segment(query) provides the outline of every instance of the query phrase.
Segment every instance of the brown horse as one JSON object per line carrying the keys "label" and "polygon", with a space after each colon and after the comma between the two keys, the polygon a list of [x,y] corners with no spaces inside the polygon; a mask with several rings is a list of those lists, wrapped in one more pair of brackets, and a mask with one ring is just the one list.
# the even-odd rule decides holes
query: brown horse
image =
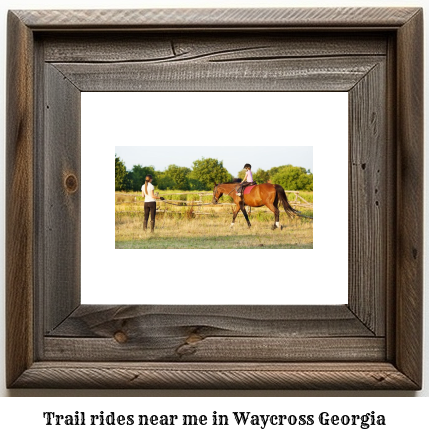
{"label": "brown horse", "polygon": [[301,214],[300,212],[292,208],[288,201],[283,187],[277,184],[265,183],[254,186],[250,193],[246,194],[243,193],[241,197],[237,195],[237,189],[240,183],[236,182],[228,182],[215,185],[213,192],[213,198],[212,203],[217,204],[219,199],[224,195],[230,196],[236,204],[231,225],[233,228],[238,212],[241,210],[247,222],[249,228],[252,227],[245,209],[245,205],[252,207],[256,207],[267,206],[274,214],[275,218],[275,222],[272,228],[274,229],[278,228],[283,229],[279,222],[279,212],[278,204],[280,200],[289,217],[297,216],[311,218]]}

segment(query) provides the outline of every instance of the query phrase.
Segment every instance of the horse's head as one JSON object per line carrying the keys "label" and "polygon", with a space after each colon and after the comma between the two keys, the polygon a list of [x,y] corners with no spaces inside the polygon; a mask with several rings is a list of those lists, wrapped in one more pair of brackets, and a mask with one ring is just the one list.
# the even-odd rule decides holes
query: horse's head
{"label": "horse's head", "polygon": [[224,193],[220,191],[219,185],[215,184],[213,192],[213,197],[212,202],[213,204],[217,204],[219,199],[222,197],[223,194]]}

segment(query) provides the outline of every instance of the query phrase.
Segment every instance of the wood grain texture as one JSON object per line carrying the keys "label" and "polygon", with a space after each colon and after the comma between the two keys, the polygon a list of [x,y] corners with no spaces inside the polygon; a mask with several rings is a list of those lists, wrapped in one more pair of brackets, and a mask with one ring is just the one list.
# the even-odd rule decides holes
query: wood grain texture
{"label": "wood grain texture", "polygon": [[398,68],[397,72],[398,82],[402,84],[397,94],[398,184],[397,221],[397,285],[396,289],[397,315],[397,334],[396,339],[398,367],[418,384],[422,383],[422,343],[423,279],[423,168],[424,161],[423,152],[423,13],[421,10],[415,17],[398,31]]}
{"label": "wood grain texture", "polygon": [[387,210],[389,201],[386,195],[386,182],[388,177],[386,133],[387,128],[385,104],[387,96],[385,79],[386,73],[386,62],[379,63],[360,81],[352,89],[349,94],[349,300],[349,307],[367,327],[377,335],[385,336],[386,304],[386,255],[387,237],[386,230]]}
{"label": "wood grain texture", "polygon": [[70,388],[125,389],[245,389],[249,390],[264,389],[307,389],[318,390],[327,389],[350,390],[366,389],[377,390],[402,389],[416,389],[416,385],[390,363],[322,363],[316,364],[301,362],[297,364],[291,363],[276,364],[250,363],[201,364],[185,363],[175,365],[155,363],[65,363],[43,362],[36,363],[18,379],[13,387],[50,388]]}
{"label": "wood grain texture", "polygon": [[297,91],[348,91],[372,69],[374,64],[382,61],[378,57],[358,58],[332,58],[322,59],[295,59],[249,60],[233,62],[200,62],[136,63],[94,64],[84,63],[54,63],[55,67],[65,75],[76,87],[86,92],[109,91],[113,92],[120,91],[226,91]]}
{"label": "wood grain texture", "polygon": [[386,157],[387,173],[387,178],[385,182],[387,199],[386,216],[385,230],[387,235],[386,256],[386,354],[387,361],[395,361],[396,347],[396,291],[397,271],[396,267],[397,219],[397,196],[398,192],[397,185],[397,87],[397,51],[396,34],[391,34],[388,38],[387,71],[387,81],[386,85],[387,95],[387,107],[391,109],[386,113],[387,127],[386,131],[387,139],[387,153]]}
{"label": "wood grain texture", "polygon": [[129,338],[121,331],[117,331],[111,339],[65,338],[45,338],[45,349],[44,360],[51,361],[74,362],[72,361],[90,362],[111,361],[115,362],[123,360],[125,354],[129,362],[137,361],[170,362],[288,362],[383,362],[385,358],[385,340],[381,338],[353,338],[341,337],[337,338],[285,337],[275,338],[271,336],[265,337],[226,337],[219,335],[201,337],[196,333],[192,333],[187,336],[181,334],[179,329],[171,329],[170,336],[162,337],[159,332],[154,333],[150,331],[144,336]]}
{"label": "wood grain texture", "polygon": [[100,32],[89,37],[78,33],[65,37],[43,34],[45,62],[94,63],[144,62],[146,63],[201,60],[225,62],[243,60],[268,60],[290,58],[316,58],[350,56],[366,56],[387,55],[386,37],[377,34],[363,35],[357,40],[354,36],[348,33],[339,33],[335,36],[328,34],[294,34],[273,31],[269,32],[212,33],[195,32],[191,34],[172,32],[164,32],[160,34],[116,34]]}
{"label": "wood grain texture", "polygon": [[80,91],[72,84],[52,65],[47,64],[45,68],[45,87],[44,106],[45,132],[44,179],[42,188],[44,192],[44,246],[40,254],[45,260],[44,282],[45,308],[44,322],[45,332],[51,330],[66,318],[80,303],[80,154]]}
{"label": "wood grain texture", "polygon": [[160,338],[170,336],[174,331],[185,338],[192,334],[197,335],[202,339],[207,336],[236,337],[360,337],[375,336],[345,305],[322,306],[249,306],[194,306],[184,305],[180,306],[158,305],[145,306],[141,305],[122,306],[82,305],[47,335],[65,337],[111,338],[120,330],[130,339],[137,340],[141,337],[156,335]]}
{"label": "wood grain texture", "polygon": [[44,340],[44,360],[88,361],[106,359],[112,361],[121,360],[125,349],[129,361],[316,361],[342,361],[347,360],[382,361],[385,356],[385,338],[376,338],[346,306],[146,306],[88,306],[84,305],[75,311]]}
{"label": "wood grain texture", "polygon": [[45,281],[46,260],[45,251],[45,190],[43,189],[45,176],[45,154],[50,152],[45,148],[45,113],[46,109],[45,94],[45,75],[44,50],[43,44],[34,43],[34,78],[35,82],[34,99],[35,124],[34,145],[33,157],[34,179],[33,183],[35,187],[33,199],[34,203],[33,220],[34,230],[34,241],[33,245],[34,255],[34,269],[39,272],[34,276],[34,288],[33,292],[34,306],[33,314],[34,318],[34,351],[33,356],[36,361],[40,359],[40,352],[43,348],[43,339],[46,331],[45,324],[45,304],[46,300],[44,295],[46,286]]}
{"label": "wood grain texture", "polygon": [[30,366],[33,360],[33,200],[34,187],[33,180],[33,74],[33,54],[31,33],[13,14],[8,13],[7,69],[6,154],[6,308],[6,356],[7,362],[6,379],[8,386]]}
{"label": "wood grain texture", "polygon": [[14,11],[25,24],[31,28],[40,30],[69,29],[152,29],[160,27],[164,29],[170,27],[190,29],[195,28],[213,28],[226,27],[230,29],[236,27],[240,28],[251,27],[279,27],[283,29],[298,28],[336,28],[340,27],[351,28],[366,28],[370,27],[385,28],[401,26],[411,18],[418,10],[417,8],[340,8],[309,8],[263,9],[259,8],[249,9],[153,9],[127,10],[50,10]]}

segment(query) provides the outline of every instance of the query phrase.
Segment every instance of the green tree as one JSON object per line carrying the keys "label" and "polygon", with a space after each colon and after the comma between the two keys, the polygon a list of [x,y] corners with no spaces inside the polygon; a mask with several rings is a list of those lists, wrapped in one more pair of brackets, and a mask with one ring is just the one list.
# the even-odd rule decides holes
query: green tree
{"label": "green tree", "polygon": [[220,183],[230,181],[232,180],[232,176],[223,166],[223,161],[219,161],[213,158],[202,158],[193,162],[193,168],[190,174],[190,178],[198,180],[204,187],[205,190],[211,190],[216,183]]}
{"label": "green tree", "polygon": [[145,182],[145,177],[150,174],[153,178],[153,184],[156,185],[157,179],[157,173],[154,167],[150,166],[134,165],[132,171],[130,172],[131,184],[132,190],[136,191],[140,191],[142,186]]}
{"label": "green tree", "polygon": [[[284,189],[289,190],[313,190],[313,175],[304,168],[300,167],[296,167],[291,165],[287,165],[282,167],[277,167],[272,176],[271,180],[273,183],[281,185]],[[270,174],[271,176],[271,169]]]}
{"label": "green tree", "polygon": [[269,178],[272,180],[275,175],[276,174],[280,171],[287,168],[293,166],[291,165],[284,165],[277,167],[273,167],[268,171],[269,175]]}
{"label": "green tree", "polygon": [[302,187],[298,188],[298,189],[308,191],[313,191],[313,174],[312,174],[308,172],[307,174],[301,174],[299,177],[298,181],[298,185]]}
{"label": "green tree", "polygon": [[129,180],[127,172],[126,167],[123,161],[115,154],[115,191],[122,191],[129,190],[128,182]]}
{"label": "green tree", "polygon": [[190,190],[195,191],[202,191],[206,190],[205,187],[204,183],[192,177],[192,171],[188,176],[188,185]]}
{"label": "green tree", "polygon": [[170,190],[175,189],[175,184],[174,180],[163,172],[159,172],[157,175],[156,187],[161,190]]}
{"label": "green tree", "polygon": [[167,169],[165,172],[165,175],[174,181],[174,189],[183,190],[189,190],[189,183],[188,176],[191,171],[188,167],[180,167],[176,165],[172,164]]}
{"label": "green tree", "polygon": [[269,172],[259,168],[254,174],[253,177],[254,181],[259,184],[264,183],[266,183],[270,178]]}

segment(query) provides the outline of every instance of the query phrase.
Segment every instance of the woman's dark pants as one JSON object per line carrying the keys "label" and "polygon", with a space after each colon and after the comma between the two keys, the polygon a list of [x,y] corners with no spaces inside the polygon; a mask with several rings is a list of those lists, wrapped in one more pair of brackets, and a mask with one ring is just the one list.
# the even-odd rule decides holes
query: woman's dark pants
{"label": "woman's dark pants", "polygon": [[145,202],[144,207],[144,217],[143,230],[146,230],[149,217],[149,213],[150,214],[151,220],[151,232],[155,231],[154,230],[155,224],[156,206],[156,202],[154,201],[152,202]]}

